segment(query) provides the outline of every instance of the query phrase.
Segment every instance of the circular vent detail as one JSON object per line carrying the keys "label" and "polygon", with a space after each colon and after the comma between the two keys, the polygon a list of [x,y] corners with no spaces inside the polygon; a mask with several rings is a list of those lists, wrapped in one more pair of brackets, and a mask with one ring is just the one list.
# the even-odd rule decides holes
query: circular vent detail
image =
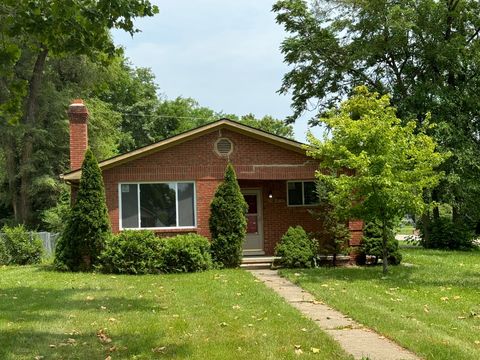
{"label": "circular vent detail", "polygon": [[215,151],[218,155],[222,156],[226,156],[230,155],[233,151],[233,144],[230,139],[224,138],[219,138],[215,143]]}

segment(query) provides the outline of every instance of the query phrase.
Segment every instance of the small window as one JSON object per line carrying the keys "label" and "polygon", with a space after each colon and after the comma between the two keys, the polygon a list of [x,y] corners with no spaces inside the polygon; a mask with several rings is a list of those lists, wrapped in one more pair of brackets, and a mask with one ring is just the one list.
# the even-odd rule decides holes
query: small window
{"label": "small window", "polygon": [[120,192],[119,190],[121,210],[120,213],[121,229],[150,228],[195,227],[195,199],[194,182],[169,182],[167,183],[151,183],[129,184],[120,184]]}
{"label": "small window", "polygon": [[218,155],[222,156],[226,156],[230,155],[233,151],[233,144],[229,139],[225,138],[219,138],[215,143],[215,151]]}
{"label": "small window", "polygon": [[315,182],[311,181],[294,181],[290,182],[287,182],[288,200],[288,206],[296,206],[315,205],[319,203],[318,195],[316,190],[316,186]]}

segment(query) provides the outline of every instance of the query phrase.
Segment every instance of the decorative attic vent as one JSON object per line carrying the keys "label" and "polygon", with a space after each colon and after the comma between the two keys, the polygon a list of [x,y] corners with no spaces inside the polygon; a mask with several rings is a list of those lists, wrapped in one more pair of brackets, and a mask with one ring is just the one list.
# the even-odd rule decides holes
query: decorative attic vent
{"label": "decorative attic vent", "polygon": [[214,145],[215,151],[216,153],[221,156],[227,156],[231,154],[233,150],[233,144],[229,139],[225,138],[219,138],[215,143],[215,147]]}

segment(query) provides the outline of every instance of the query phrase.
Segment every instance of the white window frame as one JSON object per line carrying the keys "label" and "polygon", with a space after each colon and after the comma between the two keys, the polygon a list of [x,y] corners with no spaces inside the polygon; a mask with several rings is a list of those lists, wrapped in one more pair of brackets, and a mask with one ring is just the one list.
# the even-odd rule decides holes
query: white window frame
{"label": "white window frame", "polygon": [[[317,206],[320,204],[319,202],[311,204],[305,204],[304,183],[308,182],[311,183],[311,182],[315,183],[315,180],[290,180],[286,182],[287,202],[287,207],[308,207]],[[301,186],[302,194],[302,204],[294,205],[290,205],[289,192],[288,184],[290,183],[302,183],[302,188]]]}
{"label": "white window frame", "polygon": [[[196,188],[196,184],[193,180],[191,181],[144,181],[122,182],[118,183],[118,204],[119,212],[118,216],[119,220],[119,230],[167,230],[190,229],[197,229],[197,209]],[[171,184],[173,183],[175,184],[176,204],[176,222],[177,226],[167,227],[141,227],[140,195],[140,184]],[[122,194],[121,189],[122,185],[137,185],[137,199],[138,221],[139,227],[131,228],[124,228],[122,222]],[[185,183],[193,184],[194,208],[194,226],[178,226],[179,221],[178,204],[178,184]]]}

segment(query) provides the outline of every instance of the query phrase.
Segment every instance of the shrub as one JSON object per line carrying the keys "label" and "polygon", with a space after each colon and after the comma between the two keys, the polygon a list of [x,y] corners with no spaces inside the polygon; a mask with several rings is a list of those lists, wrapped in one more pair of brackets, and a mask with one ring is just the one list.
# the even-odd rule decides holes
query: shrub
{"label": "shrub", "polygon": [[[374,262],[376,265],[379,259],[382,259],[383,255],[383,244],[381,230],[375,223],[371,222],[364,227],[363,236],[359,251],[358,262],[364,265],[366,256],[370,255],[375,257]],[[402,259],[402,255],[399,251],[399,244],[395,237],[394,233],[390,232],[388,235],[387,248],[387,260],[389,265],[399,265]]]}
{"label": "shrub", "polygon": [[3,239],[1,235],[0,236],[0,265],[6,265],[10,263],[10,256],[8,252],[5,244]]}
{"label": "shrub", "polygon": [[211,248],[214,261],[226,267],[238,267],[241,263],[243,243],[246,235],[246,219],[247,205],[241,192],[238,184],[233,166],[228,163],[224,176],[224,180],[217,189],[211,204],[211,212],[209,220],[209,225],[212,238],[212,243]]}
{"label": "shrub", "polygon": [[454,223],[450,217],[441,217],[434,220],[428,227],[429,234],[428,239],[425,235],[424,228],[425,227],[421,226],[421,237],[420,244],[425,248],[456,250],[467,250],[474,247],[474,231],[469,228],[465,223]]}
{"label": "shrub", "polygon": [[314,260],[317,254],[317,244],[315,240],[309,238],[305,230],[300,226],[295,227],[290,227],[282,237],[280,242],[277,245],[275,249],[275,255],[282,258],[277,262],[283,266],[293,268],[312,267],[314,264]]}
{"label": "shrub", "polygon": [[64,231],[56,247],[55,258],[55,265],[57,269],[61,270],[80,271],[88,271],[98,264],[98,259],[107,239],[111,235],[107,207],[106,208],[104,185],[102,175],[96,159],[89,148],[85,154],[85,158],[82,165],[82,173],[78,192],[76,200],[73,206]]}
{"label": "shrub", "polygon": [[[21,265],[32,264],[40,262],[43,252],[43,248],[42,243],[37,234],[35,234],[28,232],[22,224],[14,227],[5,226],[1,229],[5,251],[3,256],[7,263]],[[2,251],[0,248],[0,257],[2,257],[1,253]]]}
{"label": "shrub", "polygon": [[127,230],[115,235],[113,235],[107,240],[105,248],[100,257],[99,271],[108,273],[131,274],[136,274],[159,273],[162,268],[162,244],[160,238],[156,237],[152,231],[145,231]]}
{"label": "shrub", "polygon": [[193,233],[167,238],[161,239],[162,249],[162,272],[170,273],[177,272],[195,272],[207,270],[212,268],[212,260],[210,252],[210,242],[204,237]]}

